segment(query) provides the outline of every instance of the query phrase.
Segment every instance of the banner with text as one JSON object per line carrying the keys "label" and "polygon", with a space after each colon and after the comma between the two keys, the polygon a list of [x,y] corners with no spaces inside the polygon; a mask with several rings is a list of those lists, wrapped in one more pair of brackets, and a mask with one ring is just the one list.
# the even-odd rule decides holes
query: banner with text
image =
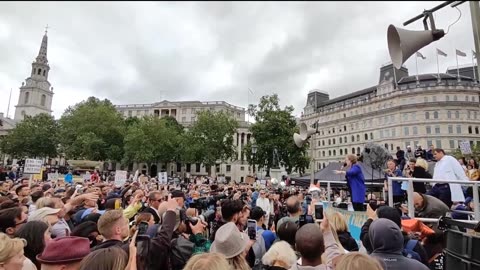
{"label": "banner with text", "polygon": [[41,172],[43,162],[42,160],[32,159],[26,159],[23,173],[28,174],[37,174]]}
{"label": "banner with text", "polygon": [[115,186],[122,186],[126,183],[127,179],[127,171],[117,170],[116,170],[115,174],[115,178],[114,182]]}
{"label": "banner with text", "polygon": [[168,180],[167,172],[159,172],[158,175],[158,183],[161,184],[167,184]]}

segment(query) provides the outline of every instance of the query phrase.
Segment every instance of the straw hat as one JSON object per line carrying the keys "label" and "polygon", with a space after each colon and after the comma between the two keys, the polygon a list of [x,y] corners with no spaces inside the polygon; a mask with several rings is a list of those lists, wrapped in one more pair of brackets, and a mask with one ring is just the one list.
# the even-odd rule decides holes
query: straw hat
{"label": "straw hat", "polygon": [[210,251],[220,253],[224,255],[228,259],[235,257],[240,254],[244,251],[249,241],[248,235],[244,233],[241,233],[233,222],[230,222],[220,227],[216,233],[214,242],[212,243]]}

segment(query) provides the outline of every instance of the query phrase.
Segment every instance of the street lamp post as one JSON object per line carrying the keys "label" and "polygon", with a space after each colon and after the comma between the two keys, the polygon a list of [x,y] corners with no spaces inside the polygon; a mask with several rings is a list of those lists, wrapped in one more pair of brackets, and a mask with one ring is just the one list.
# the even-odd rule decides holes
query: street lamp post
{"label": "street lamp post", "polygon": [[252,159],[253,173],[256,179],[255,161],[257,149],[257,145],[255,144],[254,143],[251,147]]}

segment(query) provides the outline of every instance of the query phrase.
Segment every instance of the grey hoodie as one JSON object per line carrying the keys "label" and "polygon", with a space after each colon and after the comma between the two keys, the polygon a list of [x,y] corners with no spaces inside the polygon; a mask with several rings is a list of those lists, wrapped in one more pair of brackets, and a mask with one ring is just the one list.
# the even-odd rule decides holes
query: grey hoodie
{"label": "grey hoodie", "polygon": [[399,227],[392,220],[381,218],[374,221],[370,226],[369,231],[369,235],[373,250],[373,251],[370,255],[377,258],[383,266],[384,270],[429,270],[429,268],[417,260],[407,258],[403,255],[404,243],[404,238]]}
{"label": "grey hoodie", "polygon": [[[338,246],[331,231],[330,230],[323,233],[325,249],[325,253],[327,262],[327,264],[321,264],[317,266],[302,266],[297,264],[291,265],[293,266],[289,269],[292,270],[330,270],[334,269],[333,266],[333,259],[341,254]],[[414,269],[410,269],[408,270],[412,270]]]}

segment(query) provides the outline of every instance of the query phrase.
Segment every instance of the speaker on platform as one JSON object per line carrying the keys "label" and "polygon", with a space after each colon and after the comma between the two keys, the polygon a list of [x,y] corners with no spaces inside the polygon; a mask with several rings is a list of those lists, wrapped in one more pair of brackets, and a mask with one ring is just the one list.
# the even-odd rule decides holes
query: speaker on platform
{"label": "speaker on platform", "polygon": [[395,68],[400,69],[403,64],[409,57],[422,48],[426,46],[434,41],[438,40],[445,35],[444,31],[440,29],[434,30],[414,31],[398,28],[393,25],[389,25],[387,32],[387,38],[389,53],[393,64]]}
{"label": "speaker on platform", "polygon": [[301,123],[300,126],[300,134],[296,133],[295,132],[293,138],[297,147],[301,148],[304,144],[310,137],[312,135],[316,133],[318,129],[316,128],[312,128],[308,127],[305,123]]}

